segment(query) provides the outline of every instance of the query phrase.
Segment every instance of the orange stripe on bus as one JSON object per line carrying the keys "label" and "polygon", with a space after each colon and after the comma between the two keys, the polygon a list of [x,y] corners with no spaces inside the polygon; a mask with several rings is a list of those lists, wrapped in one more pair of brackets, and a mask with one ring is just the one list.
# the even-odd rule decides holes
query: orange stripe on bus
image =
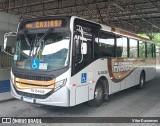
{"label": "orange stripe on bus", "polygon": [[30,80],[18,78],[15,78],[15,82],[25,83],[39,85],[44,85],[45,86],[50,85],[55,83],[55,80],[48,81],[44,81]]}
{"label": "orange stripe on bus", "polygon": [[53,84],[46,87],[47,86],[43,87],[45,86],[41,86],[37,85],[38,86],[34,85],[30,85],[22,83],[15,82],[15,85],[17,89],[28,89],[35,88],[48,89],[53,89],[54,87],[54,85]]}

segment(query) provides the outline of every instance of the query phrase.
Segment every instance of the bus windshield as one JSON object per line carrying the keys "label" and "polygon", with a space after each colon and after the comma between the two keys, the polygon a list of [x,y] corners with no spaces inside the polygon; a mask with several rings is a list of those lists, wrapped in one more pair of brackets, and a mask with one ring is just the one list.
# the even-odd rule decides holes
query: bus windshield
{"label": "bus windshield", "polygon": [[25,33],[23,34],[17,34],[16,49],[15,48],[14,62],[14,66],[19,68],[35,70],[55,70],[63,68],[67,66],[68,65],[69,57],[69,48],[70,36],[68,32],[49,32],[49,30],[45,33],[37,33],[31,34],[23,32]]}

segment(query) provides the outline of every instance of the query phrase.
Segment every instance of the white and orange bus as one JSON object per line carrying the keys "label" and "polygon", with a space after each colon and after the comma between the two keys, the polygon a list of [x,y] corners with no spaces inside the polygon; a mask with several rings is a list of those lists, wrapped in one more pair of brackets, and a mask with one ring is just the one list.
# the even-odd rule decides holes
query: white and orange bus
{"label": "white and orange bus", "polygon": [[74,16],[69,17],[61,16],[51,16],[34,19],[20,21],[16,34],[12,32],[4,34],[4,50],[7,44],[7,37],[16,35],[15,51],[13,56],[14,58],[11,74],[11,92],[14,97],[28,102],[47,105],[60,106],[74,106],[87,101],[90,106],[98,106],[102,104],[104,99],[108,99],[108,96],[119,91],[135,86],[142,89],[147,81],[151,80],[156,75],[155,60],[155,46],[153,42],[148,39],[143,38],[136,35],[120,29],[114,28]]}

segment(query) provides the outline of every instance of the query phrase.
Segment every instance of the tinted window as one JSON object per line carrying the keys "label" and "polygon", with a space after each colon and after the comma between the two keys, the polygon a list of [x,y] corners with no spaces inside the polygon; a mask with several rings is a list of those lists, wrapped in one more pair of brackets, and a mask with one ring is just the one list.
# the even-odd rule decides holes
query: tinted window
{"label": "tinted window", "polygon": [[153,53],[152,49],[153,51],[152,44],[151,43],[147,43],[147,57],[152,57],[152,51]]}
{"label": "tinted window", "polygon": [[115,41],[115,39],[114,34],[109,33],[105,32],[101,32],[99,39],[99,47],[100,57],[114,57],[114,50],[115,48],[114,49],[115,45],[114,47]]}
{"label": "tinted window", "polygon": [[116,49],[116,56],[119,57],[127,57],[127,38],[122,36],[117,36],[116,39],[117,46]]}
{"label": "tinted window", "polygon": [[153,57],[156,57],[156,53],[155,44],[152,44],[152,53]]}
{"label": "tinted window", "polygon": [[137,49],[138,45],[137,47],[138,43],[138,41],[133,39],[129,39],[129,41],[130,51],[129,51],[131,59],[132,58],[137,58],[138,55],[137,54],[138,50]]}
{"label": "tinted window", "polygon": [[139,57],[141,58],[145,58],[145,43],[141,41],[139,41]]}

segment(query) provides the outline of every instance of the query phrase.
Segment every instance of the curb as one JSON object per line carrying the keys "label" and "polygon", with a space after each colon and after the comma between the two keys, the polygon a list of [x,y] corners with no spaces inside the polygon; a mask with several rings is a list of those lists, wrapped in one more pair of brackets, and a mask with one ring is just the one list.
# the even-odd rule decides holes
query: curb
{"label": "curb", "polygon": [[0,103],[2,103],[11,101],[18,100],[14,98],[8,98],[10,99],[5,99],[0,101]]}

